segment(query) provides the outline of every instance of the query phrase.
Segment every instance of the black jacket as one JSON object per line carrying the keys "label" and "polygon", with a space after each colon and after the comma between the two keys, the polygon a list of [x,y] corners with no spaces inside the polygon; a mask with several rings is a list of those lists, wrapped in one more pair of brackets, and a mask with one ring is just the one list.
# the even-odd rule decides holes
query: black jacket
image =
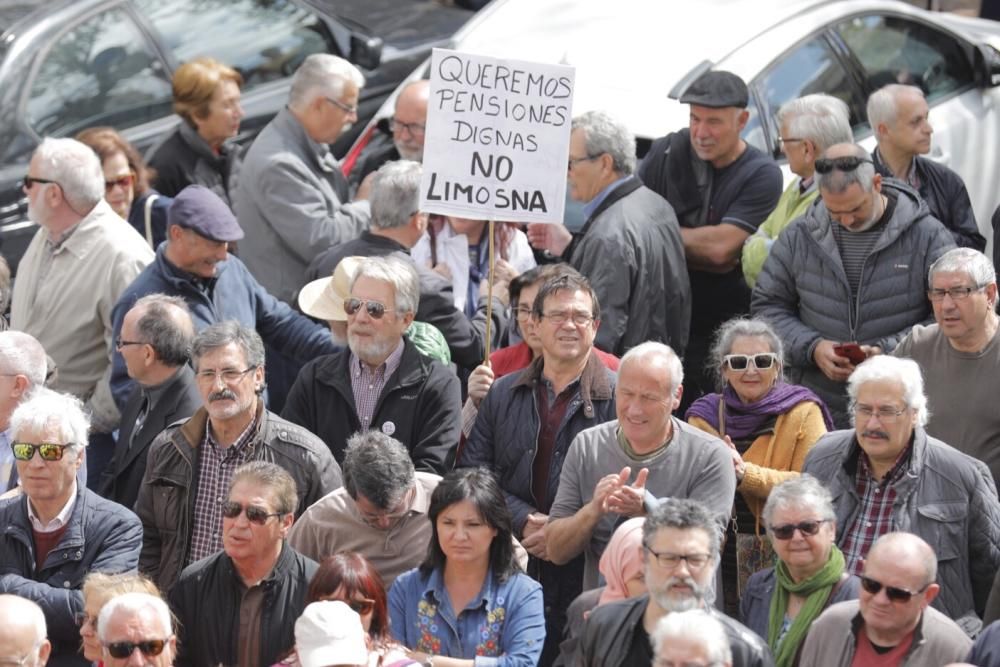
{"label": "black jacket", "polygon": [[203,403],[197,388],[193,371],[188,365],[183,365],[160,391],[159,398],[150,408],[140,430],[133,436],[134,427],[144,399],[141,387],[135,386],[122,413],[118,437],[113,457],[105,469],[98,490],[101,495],[130,509],[135,507],[146,466],[148,450],[155,437],[173,423],[191,416]]}
{"label": "black jacket", "polygon": [[[459,366],[471,370],[482,362],[485,354],[486,308],[486,299],[481,297],[476,316],[471,320],[455,307],[452,283],[439,274],[423,266],[415,265],[419,278],[420,295],[415,320],[433,325],[439,329],[448,343],[453,361]],[[375,257],[394,255],[412,262],[408,249],[396,241],[365,230],[360,238],[336,245],[319,255],[309,266],[306,273],[306,281],[330,276],[343,258],[352,256]],[[499,299],[494,298],[492,336],[495,349],[506,324],[503,306]]]}
{"label": "black jacket", "polygon": [[[409,339],[404,337],[404,348],[399,367],[387,380],[375,408],[370,428],[378,429],[403,443],[409,451],[416,469],[442,475],[451,469],[461,431],[461,390],[457,376],[439,362],[420,354]],[[343,351],[313,360],[303,368],[289,393],[282,415],[286,419],[315,433],[327,444],[337,461],[342,463],[348,438],[362,428],[357,416],[349,368],[350,350]]]}
{"label": "black jacket", "polygon": [[[169,596],[170,607],[178,619],[178,655],[174,664],[178,667],[215,667],[219,665],[237,665],[241,602],[245,587],[228,555],[224,551],[187,566]],[[295,643],[294,624],[304,610],[308,584],[318,568],[318,564],[298,553],[286,543],[271,574],[259,584],[264,588],[264,600],[259,631],[259,666],[274,665]]]}
{"label": "black jacket", "polygon": [[234,192],[242,158],[242,149],[231,140],[222,145],[220,154],[216,155],[194,128],[183,121],[163,141],[152,149],[150,165],[158,173],[154,184],[158,193],[175,198],[187,185],[200,184],[210,189],[232,208],[231,196]]}

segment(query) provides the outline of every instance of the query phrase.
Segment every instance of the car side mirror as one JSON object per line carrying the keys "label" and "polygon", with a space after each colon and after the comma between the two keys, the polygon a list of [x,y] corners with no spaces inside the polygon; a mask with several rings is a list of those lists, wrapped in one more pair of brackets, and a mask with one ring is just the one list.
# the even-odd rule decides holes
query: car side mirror
{"label": "car side mirror", "polygon": [[356,33],[351,35],[350,42],[350,53],[349,60],[353,63],[362,68],[368,70],[375,70],[380,64],[383,47],[383,41],[380,37],[361,35]]}
{"label": "car side mirror", "polygon": [[976,66],[978,82],[981,87],[995,87],[1000,85],[1000,51],[988,44],[979,44],[976,48]]}

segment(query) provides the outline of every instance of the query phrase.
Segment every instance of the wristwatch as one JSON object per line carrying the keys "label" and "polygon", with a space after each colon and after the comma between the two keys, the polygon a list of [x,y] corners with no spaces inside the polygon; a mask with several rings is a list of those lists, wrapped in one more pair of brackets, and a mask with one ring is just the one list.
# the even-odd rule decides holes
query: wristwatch
{"label": "wristwatch", "polygon": [[425,660],[421,664],[422,667],[433,667],[434,663],[434,656],[429,654],[428,654]]}

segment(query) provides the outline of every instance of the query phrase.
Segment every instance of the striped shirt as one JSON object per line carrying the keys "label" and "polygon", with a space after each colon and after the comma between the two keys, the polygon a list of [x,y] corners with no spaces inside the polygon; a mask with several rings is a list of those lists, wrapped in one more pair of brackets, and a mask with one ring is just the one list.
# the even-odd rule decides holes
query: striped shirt
{"label": "striped shirt", "polygon": [[885,230],[886,224],[891,218],[896,202],[895,197],[886,195],[886,208],[880,220],[868,230],[857,232],[849,231],[841,224],[833,222],[831,226],[845,272],[851,288],[852,297],[856,297],[860,285],[865,262]]}
{"label": "striped shirt", "polygon": [[362,431],[369,430],[378,401],[387,380],[399,368],[404,347],[402,338],[397,347],[380,366],[372,370],[351,352],[349,363],[352,388],[356,412]]}

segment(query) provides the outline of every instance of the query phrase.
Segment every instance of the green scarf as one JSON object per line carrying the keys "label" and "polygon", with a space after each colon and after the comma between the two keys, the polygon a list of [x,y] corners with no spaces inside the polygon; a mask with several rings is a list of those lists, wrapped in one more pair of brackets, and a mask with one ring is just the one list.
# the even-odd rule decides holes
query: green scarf
{"label": "green scarf", "polygon": [[[775,667],[791,667],[800,644],[804,640],[812,622],[823,611],[834,585],[840,580],[845,568],[845,560],[842,553],[837,546],[833,545],[827,562],[821,569],[809,578],[799,583],[795,582],[789,573],[786,565],[779,559],[775,567],[776,586],[771,599],[768,629],[768,643],[775,657]],[[806,601],[779,645],[778,640],[787,610],[790,593],[806,597]]]}

